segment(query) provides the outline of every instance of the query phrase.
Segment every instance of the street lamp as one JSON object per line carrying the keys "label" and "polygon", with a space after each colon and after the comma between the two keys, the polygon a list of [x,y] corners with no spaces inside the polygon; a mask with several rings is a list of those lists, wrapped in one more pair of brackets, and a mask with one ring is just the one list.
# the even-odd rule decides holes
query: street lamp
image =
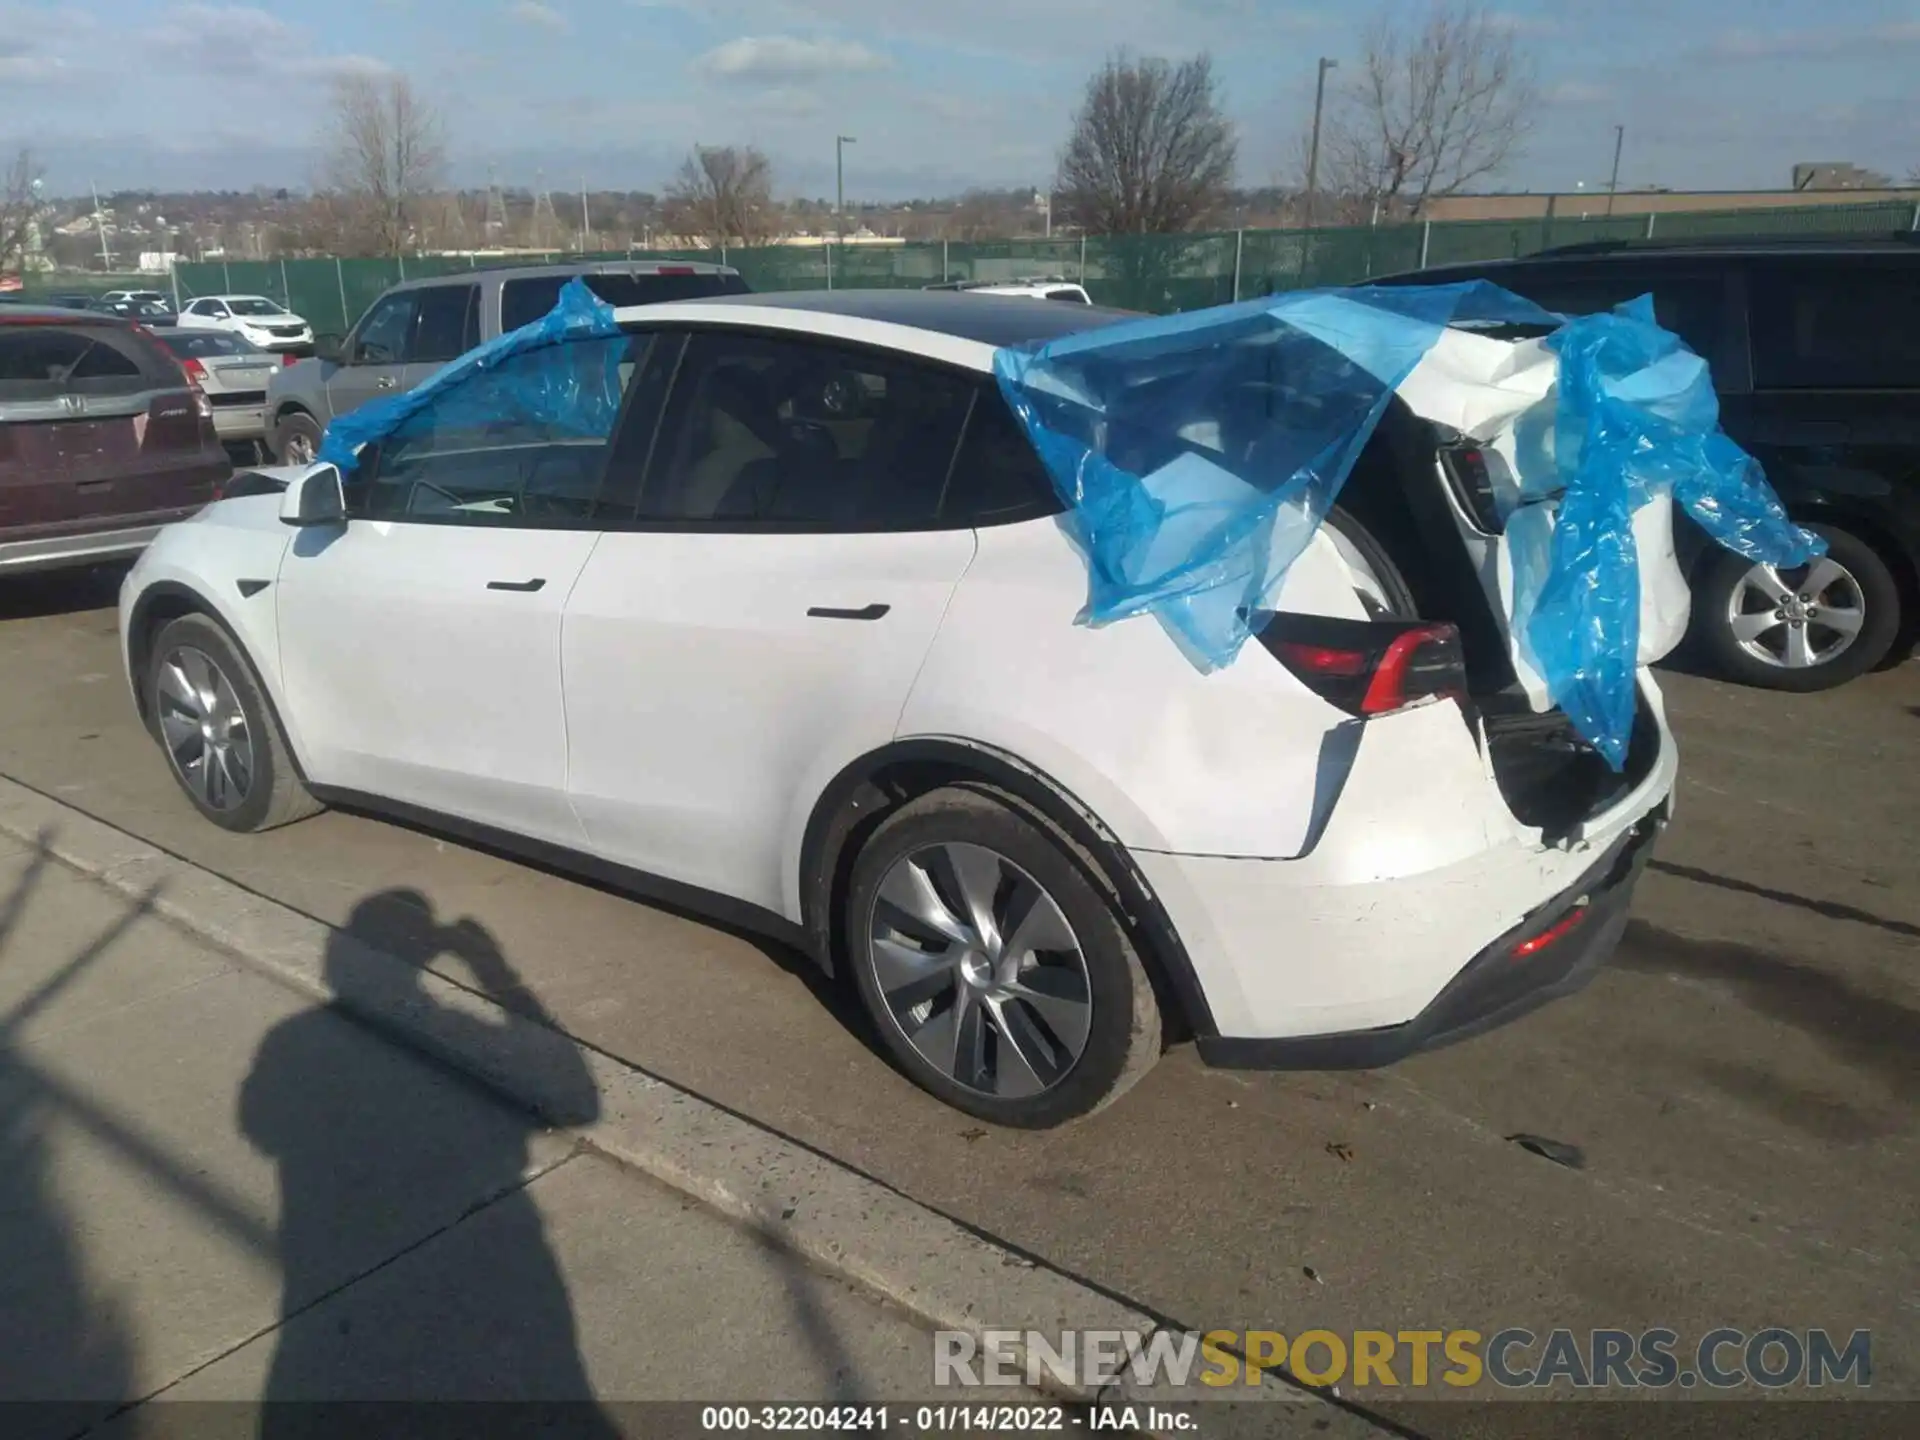
{"label": "street lamp", "polygon": [[1317,187],[1319,154],[1327,72],[1337,67],[1338,61],[1323,56],[1318,62],[1315,105],[1311,133],[1305,204],[1305,228],[1312,228]]}
{"label": "street lamp", "polygon": [[836,231],[839,239],[844,242],[844,147],[848,144],[857,143],[856,137],[836,135]]}

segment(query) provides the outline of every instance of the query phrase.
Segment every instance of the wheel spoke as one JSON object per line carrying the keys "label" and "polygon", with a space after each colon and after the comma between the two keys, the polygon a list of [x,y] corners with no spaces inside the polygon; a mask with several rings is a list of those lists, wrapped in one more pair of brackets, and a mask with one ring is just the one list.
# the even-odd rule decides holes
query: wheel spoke
{"label": "wheel spoke", "polygon": [[1784,662],[1791,668],[1808,668],[1816,662],[1809,640],[1807,626],[1801,624],[1788,627]]}
{"label": "wheel spoke", "polygon": [[1019,1098],[1037,1094],[1047,1088],[1048,1080],[1041,1075],[1043,1068],[1051,1073],[1055,1068],[1042,1058],[1044,1042],[1016,1006],[1008,1006],[1003,1002],[990,1002],[986,1008],[991,1016],[996,1039],[994,1072],[992,1078],[993,1093],[1004,1098]]}
{"label": "wheel spoke", "polygon": [[180,757],[190,742],[197,744],[201,738],[199,725],[174,711],[165,711],[158,717],[163,739],[171,752]]}
{"label": "wheel spoke", "polygon": [[181,650],[178,655],[178,663],[195,696],[198,712],[205,718],[213,717],[218,677],[207,658],[196,650]]}
{"label": "wheel spoke", "polygon": [[1758,590],[1776,603],[1781,603],[1792,597],[1795,592],[1785,584],[1774,567],[1762,564],[1753,567],[1743,578],[1743,583]]}
{"label": "wheel spoke", "polygon": [[1798,590],[1800,594],[1817,597],[1836,583],[1847,583],[1851,578],[1847,571],[1829,556],[1823,555],[1815,559],[1808,568],[1806,576],[1799,582]]}
{"label": "wheel spoke", "polygon": [[1000,861],[992,852],[974,845],[946,845],[939,853],[954,884],[959,902],[981,948],[994,955],[1000,954],[1000,931],[994,910],[1002,876]]}
{"label": "wheel spoke", "polygon": [[1077,971],[1063,966],[1041,966],[1023,973],[1019,981],[1005,987],[1010,998],[1030,1007],[1067,1052],[1076,1059],[1085,1046],[1090,1029],[1092,1006],[1083,978]]}
{"label": "wheel spoke", "polygon": [[953,988],[957,982],[951,963],[945,956],[927,954],[899,940],[876,936],[871,943],[876,979],[890,1006],[901,1015]]}
{"label": "wheel spoke", "polygon": [[929,936],[940,937],[964,946],[972,944],[974,937],[964,922],[954,915],[933,885],[931,878],[916,857],[911,857],[895,865],[885,878],[879,891],[879,899],[899,915],[911,922]]}
{"label": "wheel spoke", "polygon": [[1820,607],[1812,622],[1836,633],[1849,638],[1857,636],[1864,624],[1864,612],[1856,608],[1832,609]]}
{"label": "wheel spoke", "polygon": [[1007,921],[1008,929],[1002,953],[1009,958],[1019,959],[1038,951],[1075,950],[1076,942],[1071,929],[1057,905],[1044,890],[1022,877],[1008,907]]}
{"label": "wheel spoke", "polygon": [[178,656],[170,659],[161,668],[158,687],[162,696],[190,714],[199,717],[204,715],[204,707],[190,680],[179,662]]}
{"label": "wheel spoke", "polygon": [[1754,643],[1761,637],[1784,623],[1770,610],[1739,615],[1730,622],[1730,628],[1736,639],[1744,643]]}

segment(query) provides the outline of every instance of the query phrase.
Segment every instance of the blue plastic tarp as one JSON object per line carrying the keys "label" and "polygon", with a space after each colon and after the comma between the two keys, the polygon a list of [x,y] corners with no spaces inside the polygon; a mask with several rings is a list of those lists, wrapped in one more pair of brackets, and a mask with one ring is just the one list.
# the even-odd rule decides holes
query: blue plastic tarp
{"label": "blue plastic tarp", "polygon": [[[541,319],[491,340],[455,360],[414,389],[383,398],[334,418],[327,428],[317,459],[337,465],[345,477],[357,470],[361,448],[371,443],[403,440],[427,430],[537,433],[549,438],[600,438],[609,435],[622,399],[620,368],[626,346],[612,342],[580,348],[580,342],[622,340],[613,309],[576,277],[564,285],[555,308]],[[515,357],[541,352],[529,363],[506,364]]]}
{"label": "blue plastic tarp", "polygon": [[1484,281],[1453,285],[1298,292],[1218,309],[1130,321],[996,354],[996,374],[1068,508],[1061,522],[1089,565],[1089,594],[1080,622],[1097,625],[1151,613],[1202,671],[1226,666],[1264,622],[1287,569],[1310,542],[1396,392],[1450,326],[1520,326],[1546,335],[1560,365],[1551,399],[1552,445],[1536,444],[1517,478],[1528,501],[1515,542],[1514,622],[1554,701],[1616,769],[1623,765],[1634,718],[1640,596],[1632,511],[1668,492],[1719,542],[1754,560],[1790,567],[1820,554],[1824,542],[1789,521],[1756,463],[1719,430],[1717,404],[1705,363],[1654,322],[1650,299],[1602,315],[1562,318]]}

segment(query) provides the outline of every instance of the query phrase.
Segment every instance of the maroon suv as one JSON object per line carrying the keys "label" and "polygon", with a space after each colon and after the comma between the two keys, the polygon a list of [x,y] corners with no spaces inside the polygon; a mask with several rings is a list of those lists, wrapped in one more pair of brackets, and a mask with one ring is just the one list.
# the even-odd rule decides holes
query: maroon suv
{"label": "maroon suv", "polygon": [[211,407],[169,352],[141,327],[110,315],[18,306],[0,307],[0,577],[32,570],[99,563],[136,555],[163,525],[189,517],[211,499],[232,470],[211,423]]}

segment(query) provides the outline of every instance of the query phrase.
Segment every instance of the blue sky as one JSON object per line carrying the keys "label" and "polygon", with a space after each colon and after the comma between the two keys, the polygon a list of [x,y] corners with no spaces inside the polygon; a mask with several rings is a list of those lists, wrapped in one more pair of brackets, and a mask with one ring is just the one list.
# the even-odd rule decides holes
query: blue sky
{"label": "blue sky", "polygon": [[[404,69],[446,114],[456,179],[483,184],[491,166],[505,183],[658,189],[692,143],[755,143],[771,154],[782,193],[830,194],[836,132],[859,138],[848,150],[848,194],[887,198],[950,192],[971,184],[1045,184],[1083,79],[1113,47],[1171,55],[1212,50],[1242,134],[1242,183],[1288,180],[1310,110],[1316,56],[1355,61],[1368,6],[1320,0],[339,0],[244,5],[138,0],[75,0],[56,6],[0,0],[0,148],[30,142],[45,158],[50,189],[311,184],[330,77],[356,70]],[[1492,6],[1534,55],[1544,98],[1528,150],[1497,183],[1506,189],[1605,184],[1615,123],[1628,126],[1622,184],[1712,188],[1783,186],[1795,160],[1847,159],[1902,175],[1920,163],[1920,109],[1907,98],[1920,57],[1920,6],[1888,0],[1497,0]]]}

